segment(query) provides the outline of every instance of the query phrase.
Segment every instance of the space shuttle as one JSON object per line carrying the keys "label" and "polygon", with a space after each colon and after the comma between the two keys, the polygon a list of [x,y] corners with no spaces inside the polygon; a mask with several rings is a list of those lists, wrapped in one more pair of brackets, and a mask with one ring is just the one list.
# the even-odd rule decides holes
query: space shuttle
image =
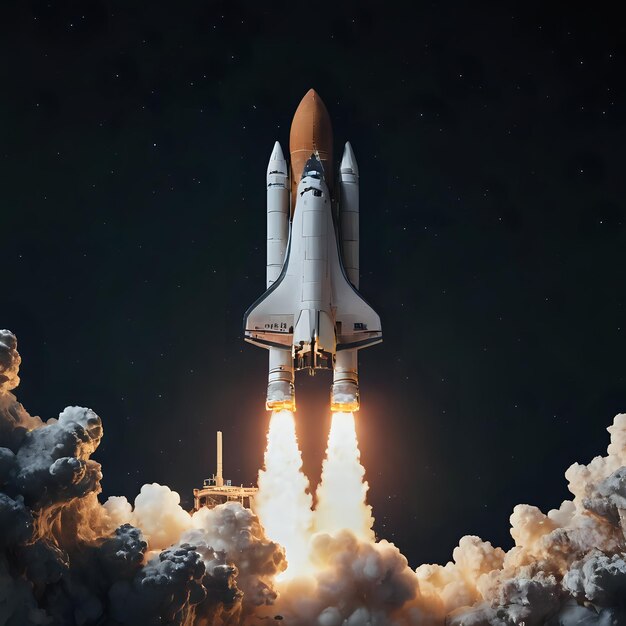
{"label": "space shuttle", "polygon": [[346,142],[338,171],[333,171],[333,133],[328,111],[318,94],[312,88],[300,102],[293,119],[290,134],[290,164],[286,159],[279,143],[275,143],[267,169],[267,245],[266,290],[250,307],[244,315],[244,340],[269,350],[269,371],[266,406],[267,410],[296,409],[294,380],[296,371],[307,370],[312,376],[319,369],[333,369],[330,403],[332,411],[354,411],[359,410],[358,351],[383,341],[380,317],[359,293],[359,172],[351,144]]}

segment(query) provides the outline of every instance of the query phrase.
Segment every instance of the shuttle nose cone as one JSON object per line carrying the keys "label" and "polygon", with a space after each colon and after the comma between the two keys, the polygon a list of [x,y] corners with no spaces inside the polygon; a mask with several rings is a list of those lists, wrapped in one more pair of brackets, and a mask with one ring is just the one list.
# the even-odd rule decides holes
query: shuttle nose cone
{"label": "shuttle nose cone", "polygon": [[333,138],[331,121],[327,109],[320,97],[314,89],[310,89],[301,101],[296,111],[292,122],[290,134],[290,146],[292,177],[292,210],[295,203],[297,186],[301,178],[305,165],[312,153],[317,153],[325,171],[325,176],[328,186],[332,187],[332,158]]}

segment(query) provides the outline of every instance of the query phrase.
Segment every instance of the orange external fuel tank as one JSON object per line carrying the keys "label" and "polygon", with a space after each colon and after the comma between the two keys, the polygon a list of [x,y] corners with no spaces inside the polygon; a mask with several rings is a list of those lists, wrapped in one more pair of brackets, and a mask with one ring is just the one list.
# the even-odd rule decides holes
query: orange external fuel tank
{"label": "orange external fuel tank", "polygon": [[290,134],[291,176],[291,207],[292,215],[296,202],[297,188],[302,176],[304,166],[313,153],[317,153],[324,168],[326,182],[331,193],[333,185],[333,135],[331,122],[327,109],[320,97],[314,89],[310,89],[302,99],[293,117]]}

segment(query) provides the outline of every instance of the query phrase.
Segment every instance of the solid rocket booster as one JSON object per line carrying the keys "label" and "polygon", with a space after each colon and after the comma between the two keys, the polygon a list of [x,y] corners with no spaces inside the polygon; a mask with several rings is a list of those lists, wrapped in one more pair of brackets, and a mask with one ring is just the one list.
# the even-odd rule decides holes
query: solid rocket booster
{"label": "solid rocket booster", "polygon": [[332,128],[326,108],[316,92],[311,89],[302,100],[294,116],[290,134],[290,169],[278,141],[274,146],[267,169],[267,290],[247,311],[244,318],[244,340],[269,350],[269,375],[266,407],[270,410],[284,409],[295,410],[294,370],[306,369],[313,375],[316,369],[332,369],[331,410],[355,411],[359,409],[357,350],[382,342],[381,319],[357,291],[359,284],[359,208],[358,169],[351,145],[346,143],[340,165],[336,190],[333,185]]}
{"label": "solid rocket booster", "polygon": [[267,170],[267,258],[266,287],[269,288],[276,280],[281,273],[288,241],[290,214],[290,196],[288,167],[279,142],[276,142],[270,158]]}
{"label": "solid rocket booster", "polygon": [[[290,199],[289,178],[288,167],[278,140],[271,154],[267,170],[267,251],[266,286],[268,290],[279,277],[283,267],[288,243],[290,218]],[[295,402],[294,389],[294,367],[292,354],[285,350],[267,346],[269,352],[268,401],[271,397],[276,406],[282,403],[286,408]]]}
{"label": "solid rocket booster", "polygon": [[[342,260],[346,276],[355,289],[359,289],[359,198],[358,169],[351,145],[348,141],[345,146],[339,170],[339,231],[341,239]],[[331,389],[331,405],[344,410],[354,410],[354,397],[358,409],[359,402],[358,381],[358,365],[357,348],[341,350],[337,352],[333,372],[333,385]]]}

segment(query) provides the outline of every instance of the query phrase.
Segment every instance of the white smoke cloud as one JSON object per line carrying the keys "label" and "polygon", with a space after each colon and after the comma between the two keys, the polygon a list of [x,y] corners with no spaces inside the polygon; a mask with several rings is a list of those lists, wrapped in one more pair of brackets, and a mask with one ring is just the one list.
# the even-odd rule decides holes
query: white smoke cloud
{"label": "white smoke cloud", "polygon": [[243,611],[248,611],[257,606],[272,604],[277,597],[272,580],[286,568],[284,551],[275,543],[267,539],[257,517],[248,509],[244,508],[237,503],[231,502],[212,509],[200,509],[192,518],[193,528],[183,533],[180,540],[195,545],[202,554],[207,568],[213,563],[217,555],[227,563],[236,564],[236,582],[243,595]]}
{"label": "white smoke cloud", "polygon": [[297,581],[286,587],[278,602],[277,607],[288,623],[303,626],[316,623],[331,626],[371,624],[375,626],[425,623],[416,602],[420,597],[415,575],[406,559],[394,545],[383,540],[377,543],[359,538],[352,531],[344,530],[332,535],[320,533],[313,536],[310,551],[315,573],[309,580],[308,592],[302,593],[297,589],[303,582]]}
{"label": "white smoke cloud", "polygon": [[179,494],[168,487],[155,483],[143,485],[134,502],[134,509],[125,497],[111,497],[105,502],[104,507],[114,525],[129,524],[140,528],[150,550],[162,550],[176,543],[184,531],[192,527],[192,516],[181,507]]}
{"label": "white smoke cloud", "polygon": [[511,516],[511,534],[516,545],[506,554],[472,537],[472,542],[487,558],[472,559],[474,565],[468,575],[465,557],[469,544],[464,537],[454,553],[454,561],[445,566],[427,565],[416,569],[420,587],[433,603],[442,602],[442,615],[448,614],[447,623],[451,626],[477,626],[519,624],[550,624],[568,626],[576,624],[626,624],[626,571],[624,502],[626,467],[626,414],[619,414],[609,428],[611,440],[606,457],[596,457],[587,465],[573,464],[565,473],[574,498],[545,514],[532,505],[517,505]]}
{"label": "white smoke cloud", "polygon": [[[355,489],[343,501],[349,510],[345,529],[328,506],[318,533],[297,446],[290,452],[296,479],[290,499],[264,502],[276,514],[286,507],[287,517],[298,522],[297,542],[305,533],[308,571],[294,577],[283,577],[287,563],[284,549],[268,538],[257,516],[234,502],[192,515],[182,509],[178,494],[159,484],[144,485],[132,504],[121,496],[99,503],[101,468],[91,457],[103,435],[101,419],[91,410],[72,406],[48,422],[29,415],[12,393],[19,382],[19,356],[14,335],[0,330],[0,625],[66,624],[111,626],[153,624],[200,626],[250,625],[279,618],[293,626],[620,626],[626,622],[626,414],[618,415],[609,429],[611,440],[606,454],[585,465],[574,464],[565,474],[573,498],[546,513],[529,504],[515,506],[510,519],[514,547],[507,552],[475,536],[463,537],[446,565],[422,565],[413,570],[395,545],[371,537],[371,510],[365,502],[366,489],[354,439],[348,459],[337,452],[332,464],[343,458],[354,470]],[[332,474],[327,463],[323,500],[333,495]],[[293,499],[309,508],[301,518]]]}

